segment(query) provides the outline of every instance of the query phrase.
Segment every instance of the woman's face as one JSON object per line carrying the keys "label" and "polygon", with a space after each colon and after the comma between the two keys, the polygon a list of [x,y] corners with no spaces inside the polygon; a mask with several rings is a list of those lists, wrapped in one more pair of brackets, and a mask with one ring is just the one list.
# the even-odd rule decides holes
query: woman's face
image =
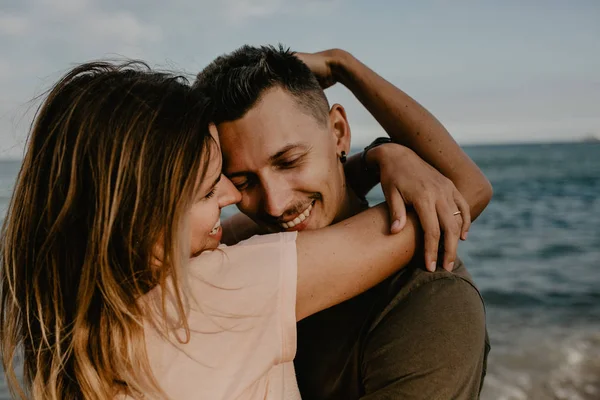
{"label": "woman's face", "polygon": [[218,147],[218,151],[212,151],[208,167],[199,185],[189,213],[189,224],[191,235],[191,254],[196,255],[205,250],[215,249],[219,246],[222,235],[222,229],[220,223],[220,217],[221,209],[229,205],[238,203],[241,199],[241,195],[228,178],[221,174],[222,160],[218,136],[215,126],[211,125],[209,129]]}

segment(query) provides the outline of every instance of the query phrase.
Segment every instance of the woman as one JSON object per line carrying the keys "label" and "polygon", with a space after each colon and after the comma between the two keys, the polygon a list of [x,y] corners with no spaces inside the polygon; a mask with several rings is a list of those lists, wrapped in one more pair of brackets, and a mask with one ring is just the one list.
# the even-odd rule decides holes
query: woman
{"label": "woman", "polygon": [[[296,321],[345,300],[375,285],[411,259],[417,234],[413,218],[399,234],[389,236],[386,207],[377,207],[341,223],[321,230],[256,237],[233,247],[220,247],[220,209],[239,200],[240,195],[222,174],[218,139],[204,118],[205,99],[178,77],[152,72],[140,64],[89,63],[73,69],[53,87],[33,123],[24,161],[2,231],[0,246],[2,289],[0,349],[11,392],[22,398],[45,399],[169,398],[235,399],[299,399],[293,368]],[[20,387],[15,372],[15,358],[22,350],[24,385]]]}

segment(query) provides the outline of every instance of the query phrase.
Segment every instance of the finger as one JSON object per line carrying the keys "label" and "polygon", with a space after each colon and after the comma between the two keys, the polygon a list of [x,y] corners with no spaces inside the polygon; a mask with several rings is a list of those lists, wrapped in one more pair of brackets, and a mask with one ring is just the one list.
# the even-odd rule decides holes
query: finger
{"label": "finger", "polygon": [[304,62],[306,62],[307,56],[309,56],[309,53],[301,52],[295,52],[294,55],[298,58]]}
{"label": "finger", "polygon": [[425,255],[425,267],[431,272],[436,271],[440,233],[440,225],[437,212],[433,201],[426,200],[413,204],[424,232],[424,237],[425,241],[424,245]]}
{"label": "finger", "polygon": [[460,219],[461,215],[454,215],[448,203],[440,203],[438,206],[438,215],[443,233],[444,237],[443,266],[444,269],[450,272],[453,270],[455,262],[459,238],[461,232],[460,228],[462,223]]}
{"label": "finger", "polygon": [[462,223],[460,236],[462,240],[466,240],[468,235],[469,230],[471,225],[471,221],[470,208],[468,204],[462,195],[457,191],[455,193],[455,202],[457,206],[459,211],[461,211]]}
{"label": "finger", "polygon": [[406,224],[407,217],[406,216],[406,208],[404,200],[402,196],[395,186],[391,185],[386,185],[383,190],[390,213],[391,233],[394,234],[399,232],[403,229]]}

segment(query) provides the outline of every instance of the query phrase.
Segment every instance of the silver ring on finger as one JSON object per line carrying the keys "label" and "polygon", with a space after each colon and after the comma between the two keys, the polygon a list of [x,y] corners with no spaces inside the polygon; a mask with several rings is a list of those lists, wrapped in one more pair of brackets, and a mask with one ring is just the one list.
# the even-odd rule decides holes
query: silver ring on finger
{"label": "silver ring on finger", "polygon": [[462,214],[462,213],[460,210],[455,212],[454,211],[453,216],[454,216]]}

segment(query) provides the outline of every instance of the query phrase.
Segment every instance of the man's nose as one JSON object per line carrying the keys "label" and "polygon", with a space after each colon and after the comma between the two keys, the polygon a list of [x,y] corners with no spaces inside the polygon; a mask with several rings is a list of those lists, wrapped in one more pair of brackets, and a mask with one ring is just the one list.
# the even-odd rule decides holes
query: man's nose
{"label": "man's nose", "polygon": [[229,205],[239,203],[241,200],[241,193],[237,190],[233,184],[225,175],[221,175],[221,178],[219,182],[218,194],[219,196],[219,207],[223,208]]}
{"label": "man's nose", "polygon": [[286,211],[290,203],[289,193],[290,193],[286,180],[270,180],[262,183],[263,189],[263,204],[264,212],[275,218],[281,217]]}

